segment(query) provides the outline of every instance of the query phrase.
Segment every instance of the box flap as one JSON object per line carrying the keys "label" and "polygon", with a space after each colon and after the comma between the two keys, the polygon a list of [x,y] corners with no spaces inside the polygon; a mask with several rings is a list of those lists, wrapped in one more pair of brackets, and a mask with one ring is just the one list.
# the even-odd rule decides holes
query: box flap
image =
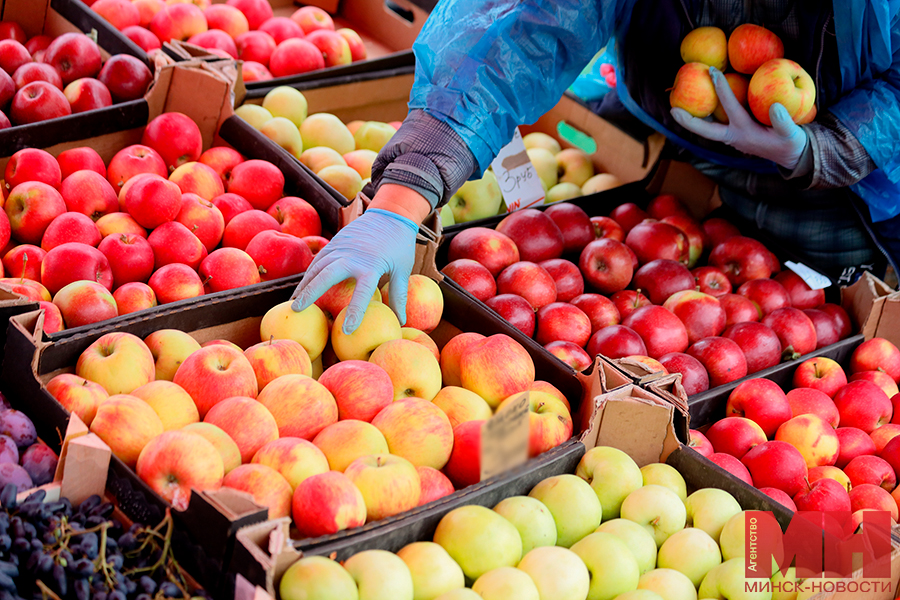
{"label": "box flap", "polygon": [[854,283],[841,289],[841,302],[843,307],[847,312],[860,332],[868,339],[875,337],[884,337],[896,344],[900,341],[900,293],[893,290],[885,283],[870,273],[865,271],[860,278]]}
{"label": "box flap", "polygon": [[290,538],[290,529],[291,519],[286,517],[267,521],[239,529],[236,535],[236,542],[247,558],[255,562],[257,569],[264,572],[265,591],[272,597],[276,597],[276,590],[282,576],[289,566],[301,558],[302,554],[293,547]]}

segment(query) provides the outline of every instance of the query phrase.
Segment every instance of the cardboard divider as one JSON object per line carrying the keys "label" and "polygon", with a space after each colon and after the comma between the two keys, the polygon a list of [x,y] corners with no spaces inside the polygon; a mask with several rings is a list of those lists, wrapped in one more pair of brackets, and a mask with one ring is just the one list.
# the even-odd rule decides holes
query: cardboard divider
{"label": "cardboard divider", "polygon": [[[3,0],[0,4],[1,20],[20,22],[29,37],[41,34],[55,36],[71,32],[79,32],[95,36],[104,61],[114,54],[127,54],[140,59],[152,70],[154,65],[143,50],[78,0]],[[30,124],[13,126],[0,131],[0,153],[8,156],[18,150],[29,147],[45,147],[61,141],[73,140],[127,128],[140,121],[144,108],[141,99],[113,104],[104,108]]]}
{"label": "cardboard divider", "polygon": [[841,303],[865,338],[882,337],[896,345],[900,345],[900,291],[893,290],[885,283],[870,273],[864,273],[855,283],[842,289]]}

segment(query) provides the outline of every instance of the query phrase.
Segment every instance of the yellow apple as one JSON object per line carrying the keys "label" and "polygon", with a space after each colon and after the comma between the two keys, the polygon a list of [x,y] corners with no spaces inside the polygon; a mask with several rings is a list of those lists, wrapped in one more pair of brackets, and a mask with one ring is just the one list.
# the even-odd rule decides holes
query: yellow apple
{"label": "yellow apple", "polygon": [[298,129],[296,125],[288,119],[283,117],[275,117],[264,123],[258,128],[260,132],[284,149],[295,158],[299,159],[303,152],[303,142]]}
{"label": "yellow apple", "polygon": [[379,366],[387,372],[393,384],[395,401],[412,397],[431,401],[441,389],[441,373],[439,363],[427,348],[411,340],[397,339],[384,342],[372,352],[369,362]]}
{"label": "yellow apple", "polygon": [[258,130],[264,123],[272,119],[273,115],[267,110],[260,105],[248,104],[243,104],[234,111],[235,115],[247,121],[253,128]]}
{"label": "yellow apple", "polygon": [[331,470],[343,472],[357,458],[374,454],[389,454],[388,444],[380,430],[369,422],[347,419],[332,424],[326,427],[316,435],[312,442],[327,459],[327,465]]}
{"label": "yellow apple", "polygon": [[117,457],[130,467],[134,468],[140,454],[149,441],[163,432],[163,424],[152,408],[141,399],[125,394],[112,395],[99,406],[91,425],[90,430],[103,440]]}
{"label": "yellow apple", "polygon": [[180,429],[190,424],[199,422],[199,413],[196,405],[190,395],[178,385],[170,381],[158,380],[144,385],[134,390],[132,395],[145,401],[159,417],[165,431]]}
{"label": "yellow apple", "polygon": [[384,342],[402,339],[401,326],[396,316],[388,306],[379,302],[371,302],[368,306],[359,327],[350,335],[344,334],[342,328],[347,309],[343,309],[338,314],[333,325],[331,342],[334,350],[339,360],[368,360],[372,352]]}
{"label": "yellow apple", "polygon": [[296,89],[289,86],[278,86],[269,91],[264,98],[262,104],[262,108],[266,109],[273,117],[283,117],[289,119],[298,129],[302,124],[307,117],[308,111],[308,104],[304,95]]}
{"label": "yellow apple", "polygon": [[268,311],[264,316],[260,325],[260,336],[262,341],[273,339],[290,339],[302,344],[312,362],[320,356],[328,341],[328,323],[324,313],[318,306],[312,305],[300,312],[294,312],[291,308],[291,300],[277,305]]}
{"label": "yellow apple", "polygon": [[66,373],[55,376],[46,385],[47,391],[64,407],[71,413],[77,414],[86,425],[90,426],[98,407],[109,395],[104,388],[97,383],[92,382],[73,374]]}
{"label": "yellow apple", "polygon": [[333,149],[342,155],[350,152],[356,149],[355,141],[353,136],[345,125],[334,115],[327,113],[319,113],[308,116],[301,125],[300,130],[304,147],[311,148],[318,146],[325,146]]}
{"label": "yellow apple", "polygon": [[210,423],[198,422],[200,423],[193,423],[182,428],[183,431],[199,435],[211,443],[216,449],[222,459],[224,468],[224,473],[226,474],[241,464],[241,459],[240,450],[232,438],[223,430],[217,426]]}
{"label": "yellow apple", "polygon": [[120,394],[128,394],[137,388],[155,379],[155,366],[152,354],[141,339],[131,334],[122,332],[104,334],[81,353],[76,365],[76,375],[99,384],[111,395]]}
{"label": "yellow apple", "polygon": [[188,334],[180,330],[172,329],[162,329],[153,332],[145,338],[144,342],[150,350],[155,362],[155,379],[171,381],[180,364],[193,352],[200,349],[200,344]]}

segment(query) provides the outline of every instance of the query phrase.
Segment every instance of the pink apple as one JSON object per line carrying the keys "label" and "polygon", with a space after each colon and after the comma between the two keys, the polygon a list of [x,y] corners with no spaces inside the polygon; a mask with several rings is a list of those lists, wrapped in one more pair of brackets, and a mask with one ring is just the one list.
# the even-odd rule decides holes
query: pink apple
{"label": "pink apple", "polygon": [[603,238],[588,243],[581,252],[579,266],[588,285],[600,292],[606,294],[612,294],[625,289],[631,281],[633,274],[633,265],[630,254],[626,246],[620,242],[607,238]]}
{"label": "pink apple", "polygon": [[815,327],[810,318],[799,309],[788,307],[778,309],[768,314],[762,319],[762,323],[773,329],[781,342],[783,356],[796,358],[814,351],[817,343]]}
{"label": "pink apple", "polygon": [[841,365],[832,359],[825,357],[815,357],[806,360],[798,366],[794,373],[793,380],[794,387],[806,387],[818,390],[833,398],[837,391],[847,384],[847,377]]}
{"label": "pink apple", "polygon": [[696,430],[691,429],[689,433],[690,440],[688,446],[703,456],[708,458],[710,456],[715,452],[712,445],[704,434]]}
{"label": "pink apple", "polygon": [[551,259],[538,264],[549,273],[556,283],[557,293],[557,301],[562,302],[567,302],[584,293],[584,280],[578,266],[567,260],[561,259]]}
{"label": "pink apple", "polygon": [[829,396],[818,390],[810,388],[796,388],[788,392],[786,396],[791,408],[792,418],[804,414],[814,414],[822,419],[836,429],[840,421],[840,416],[836,406]]}

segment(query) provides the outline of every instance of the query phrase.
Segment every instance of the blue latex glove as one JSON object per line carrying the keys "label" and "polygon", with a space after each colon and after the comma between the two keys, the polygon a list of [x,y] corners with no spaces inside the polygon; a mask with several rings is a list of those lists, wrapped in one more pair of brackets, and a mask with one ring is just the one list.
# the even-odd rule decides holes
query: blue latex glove
{"label": "blue latex glove", "polygon": [[365,311],[383,275],[390,273],[390,304],[401,324],[405,323],[408,282],[415,260],[415,248],[418,225],[406,217],[381,209],[369,209],[360,217],[339,231],[314,259],[292,296],[292,309],[297,312],[304,310],[333,286],[349,278],[356,279],[356,286],[343,323],[343,332],[348,335],[355,331],[362,321]]}
{"label": "blue latex glove", "polygon": [[671,113],[677,122],[686,129],[707,139],[722,142],[744,153],[767,159],[789,170],[793,170],[797,165],[808,142],[807,132],[793,122],[784,106],[779,103],[772,104],[769,111],[772,128],[766,127],[756,122],[736,99],[724,75],[716,68],[710,66],[710,73],[720,102],[730,121],[727,125],[693,117],[682,108],[672,108]]}

